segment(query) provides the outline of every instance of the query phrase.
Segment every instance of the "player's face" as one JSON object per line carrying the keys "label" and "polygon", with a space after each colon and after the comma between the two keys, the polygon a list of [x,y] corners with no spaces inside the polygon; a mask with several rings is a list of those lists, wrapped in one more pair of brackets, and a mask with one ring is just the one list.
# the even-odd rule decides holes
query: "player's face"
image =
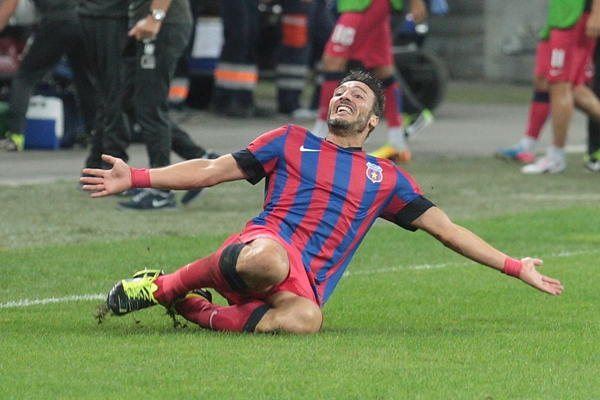
{"label": "player's face", "polygon": [[341,136],[347,136],[356,135],[364,132],[370,128],[370,124],[373,124],[373,119],[378,117],[373,115],[372,109],[374,102],[374,94],[368,86],[362,82],[350,81],[339,86],[335,91],[329,105],[329,117],[327,122],[329,130]]}

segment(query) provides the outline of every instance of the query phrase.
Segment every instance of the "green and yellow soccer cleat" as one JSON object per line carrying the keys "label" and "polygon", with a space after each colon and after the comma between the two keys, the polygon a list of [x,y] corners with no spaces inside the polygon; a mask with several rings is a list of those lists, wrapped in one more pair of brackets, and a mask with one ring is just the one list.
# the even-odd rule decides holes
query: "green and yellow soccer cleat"
{"label": "green and yellow soccer cleat", "polygon": [[0,148],[10,151],[16,151],[20,152],[24,150],[25,142],[25,138],[24,134],[20,134],[9,132],[7,132],[5,139],[0,140]]}
{"label": "green and yellow soccer cleat", "polygon": [[153,294],[158,288],[154,282],[157,278],[165,273],[160,270],[150,270],[146,269],[135,274],[132,278],[122,280],[115,285],[108,294],[106,301],[108,307],[115,315],[120,316],[138,310],[150,307],[159,304],[155,299]]}
{"label": "green and yellow soccer cleat", "polygon": [[404,117],[405,137],[409,138],[413,137],[422,130],[434,122],[434,117],[432,113],[429,109],[425,109],[418,114],[414,114],[410,116],[405,115]]}

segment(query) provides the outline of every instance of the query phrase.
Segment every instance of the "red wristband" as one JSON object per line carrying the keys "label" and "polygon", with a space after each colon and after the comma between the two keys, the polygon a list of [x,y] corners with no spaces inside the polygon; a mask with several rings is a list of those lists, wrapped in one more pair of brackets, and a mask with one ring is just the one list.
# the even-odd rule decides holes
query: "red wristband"
{"label": "red wristband", "polygon": [[519,278],[523,267],[523,265],[522,261],[514,259],[510,257],[506,257],[504,264],[504,266],[501,272],[507,275]]}
{"label": "red wristband", "polygon": [[150,175],[149,170],[144,168],[140,169],[130,167],[131,175],[131,188],[151,188]]}

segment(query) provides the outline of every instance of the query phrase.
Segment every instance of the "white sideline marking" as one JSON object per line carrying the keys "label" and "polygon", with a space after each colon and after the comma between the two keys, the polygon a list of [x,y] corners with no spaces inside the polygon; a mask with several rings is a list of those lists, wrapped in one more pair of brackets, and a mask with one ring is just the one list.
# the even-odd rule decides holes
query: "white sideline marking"
{"label": "white sideline marking", "polygon": [[521,194],[516,194],[510,197],[527,200],[546,201],[546,200],[555,201],[575,201],[582,200],[580,201],[600,200],[600,194],[589,193],[563,194],[565,195],[547,194],[537,194],[523,193]]}
{"label": "white sideline marking", "polygon": [[38,299],[32,300],[28,299],[8,302],[0,304],[0,308],[7,308],[24,307],[36,305],[42,305],[54,303],[59,303],[75,301],[80,301],[103,300],[106,298],[106,294],[93,294],[91,295],[73,295],[60,298],[55,298],[55,297],[43,299]]}
{"label": "white sideline marking", "polygon": [[[6,303],[0,303],[0,309],[32,306],[77,301],[105,300],[107,294],[90,294],[88,295],[73,295],[60,298],[37,299],[33,300],[28,299],[15,301],[11,301]],[[429,264],[410,266],[402,266],[382,268],[373,270],[353,271],[354,272],[347,271],[342,275],[345,277],[359,275],[364,275],[377,274],[391,272],[415,270],[424,270],[466,266],[476,264],[473,262],[464,262],[462,263],[451,263]],[[600,253],[600,250],[564,252],[548,255],[542,258],[556,258],[569,257],[578,255]]]}

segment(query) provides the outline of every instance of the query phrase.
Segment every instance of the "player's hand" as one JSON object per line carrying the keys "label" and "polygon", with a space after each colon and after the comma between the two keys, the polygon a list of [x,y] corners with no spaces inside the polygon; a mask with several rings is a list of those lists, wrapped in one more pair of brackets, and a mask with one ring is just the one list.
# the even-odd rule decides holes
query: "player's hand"
{"label": "player's hand", "polygon": [[81,189],[92,192],[90,197],[95,198],[120,193],[125,191],[131,188],[131,169],[122,159],[113,157],[108,155],[102,155],[102,160],[114,166],[109,170],[85,168],[82,172],[83,175],[89,175],[80,177],[80,182],[85,185]]}
{"label": "player's hand", "polygon": [[148,17],[143,19],[139,20],[133,28],[128,32],[128,36],[133,37],[138,41],[147,40],[151,40],[155,39],[159,32],[161,27],[161,22],[155,20],[149,15]]}
{"label": "player's hand", "polygon": [[542,275],[538,272],[536,268],[542,265],[543,261],[539,259],[529,258],[529,257],[521,260],[524,265],[519,277],[522,281],[539,290],[552,295],[560,295],[564,288],[558,280]]}

